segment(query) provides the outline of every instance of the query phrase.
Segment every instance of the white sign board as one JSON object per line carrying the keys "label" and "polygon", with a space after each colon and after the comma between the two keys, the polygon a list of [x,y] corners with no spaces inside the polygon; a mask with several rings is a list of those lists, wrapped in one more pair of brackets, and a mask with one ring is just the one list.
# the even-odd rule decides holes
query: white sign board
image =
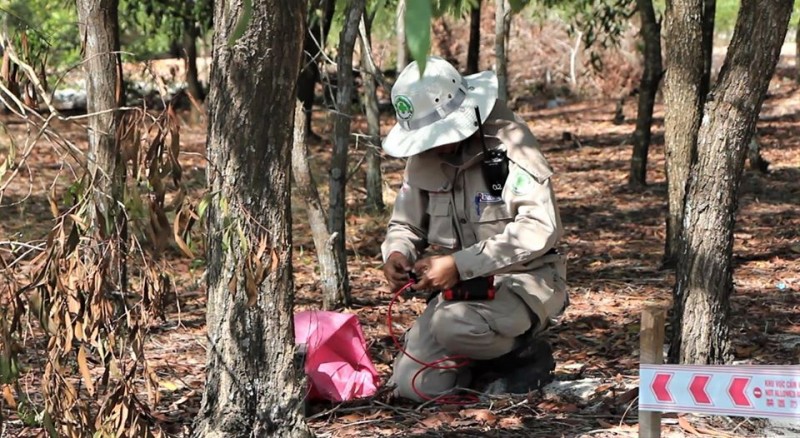
{"label": "white sign board", "polygon": [[800,419],[800,366],[741,366],[713,365],[705,366],[683,365],[649,365],[641,364],[640,370],[639,409],[645,411],[672,412],[690,412],[732,416]]}

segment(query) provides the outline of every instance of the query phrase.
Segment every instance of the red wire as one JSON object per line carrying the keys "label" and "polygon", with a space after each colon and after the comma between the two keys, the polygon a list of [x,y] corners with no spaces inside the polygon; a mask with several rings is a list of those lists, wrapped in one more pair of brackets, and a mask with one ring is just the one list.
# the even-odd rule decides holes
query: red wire
{"label": "red wire", "polygon": [[[387,325],[390,336],[395,345],[406,357],[423,366],[413,376],[411,382],[412,389],[417,396],[426,401],[435,400],[439,403],[443,404],[460,405],[476,404],[479,400],[475,395],[446,395],[435,397],[429,396],[417,389],[415,382],[418,376],[427,369],[455,369],[463,367],[470,363],[470,359],[464,355],[447,356],[429,363],[418,359],[410,355],[400,343],[393,330],[392,317],[392,307],[402,293],[408,290],[415,282],[411,279],[395,293],[389,303],[387,314]],[[453,365],[440,365],[443,361],[460,360]]]}

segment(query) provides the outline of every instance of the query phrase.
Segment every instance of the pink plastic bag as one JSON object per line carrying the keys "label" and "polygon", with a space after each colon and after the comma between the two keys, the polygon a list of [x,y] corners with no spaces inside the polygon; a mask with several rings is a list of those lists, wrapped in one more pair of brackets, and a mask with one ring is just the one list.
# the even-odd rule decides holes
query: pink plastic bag
{"label": "pink plastic bag", "polygon": [[305,372],[309,382],[309,399],[321,399],[339,402],[372,395],[377,391],[378,374],[369,356],[362,331],[356,315],[325,311],[305,311],[294,315],[295,333],[295,344],[306,344]]}

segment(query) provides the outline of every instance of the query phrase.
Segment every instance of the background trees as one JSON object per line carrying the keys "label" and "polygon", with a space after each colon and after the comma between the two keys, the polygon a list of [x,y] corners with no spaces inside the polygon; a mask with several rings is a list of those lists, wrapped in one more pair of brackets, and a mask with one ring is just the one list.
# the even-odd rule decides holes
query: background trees
{"label": "background trees", "polygon": [[[738,192],[747,151],[768,85],[774,71],[786,33],[793,1],[789,0],[747,1],[742,3],[732,41],[718,80],[702,110],[697,139],[697,153],[692,157],[689,181],[687,187],[678,271],[673,303],[676,322],[671,344],[670,359],[682,363],[724,363],[730,359],[731,351],[729,333],[730,297],[733,291],[732,247]],[[688,101],[667,110],[672,113],[694,111],[696,102]],[[695,125],[685,125],[677,129],[688,136]],[[700,16],[700,4],[685,12],[694,16]],[[684,38],[671,32],[668,46]],[[693,66],[703,61],[703,57],[693,60]],[[670,69],[680,69],[680,65],[671,64]],[[700,40],[694,43],[701,48]]]}

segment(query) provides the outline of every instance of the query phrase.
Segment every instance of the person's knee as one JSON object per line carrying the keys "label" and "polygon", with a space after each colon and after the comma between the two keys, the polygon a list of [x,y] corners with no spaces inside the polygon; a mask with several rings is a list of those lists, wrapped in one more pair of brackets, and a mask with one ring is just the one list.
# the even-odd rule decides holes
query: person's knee
{"label": "person's knee", "polygon": [[402,355],[396,361],[390,383],[395,385],[395,395],[418,402],[444,394],[463,383],[465,369],[443,369],[427,368],[423,365],[419,364],[406,356]]}
{"label": "person's knee", "polygon": [[443,306],[434,313],[431,323],[432,333],[436,341],[451,354],[463,355],[473,359],[490,359],[501,355],[511,350],[513,346],[513,339],[497,334],[478,311],[464,303],[459,303],[464,305]]}

